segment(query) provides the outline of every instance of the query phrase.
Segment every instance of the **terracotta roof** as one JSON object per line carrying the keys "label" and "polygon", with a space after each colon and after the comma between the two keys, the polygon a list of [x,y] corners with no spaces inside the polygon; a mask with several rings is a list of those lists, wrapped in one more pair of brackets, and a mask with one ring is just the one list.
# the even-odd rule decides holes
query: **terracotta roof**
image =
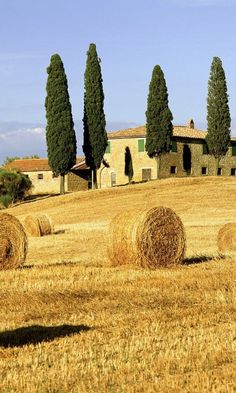
{"label": "terracotta roof", "polygon": [[[133,138],[145,138],[146,136],[146,126],[138,126],[140,127],[126,129],[118,131],[108,133],[108,140],[112,139]],[[205,139],[206,135],[207,135],[207,131],[203,131],[193,128],[191,128],[187,126],[174,126],[173,129],[173,136],[178,137],[182,137],[194,139]],[[236,141],[236,137],[234,136],[230,138],[232,141]]]}
{"label": "terracotta roof", "polygon": [[90,168],[86,165],[85,159],[83,158],[84,159],[80,162],[75,164],[71,169],[71,171],[86,170]]}
{"label": "terracotta roof", "polygon": [[[141,127],[127,129],[108,133],[108,139],[132,138],[142,137],[146,137],[146,126],[139,126]],[[202,131],[184,126],[174,126],[173,129],[173,135],[176,137],[184,137],[198,139],[205,139],[205,137],[207,133],[206,131]]]}
{"label": "terracotta roof", "polygon": [[[6,169],[13,169],[18,170],[22,172],[30,172],[47,171],[51,171],[51,169],[48,163],[48,159],[46,158],[40,158],[38,159],[18,159],[13,161],[5,166]],[[76,160],[78,164],[82,161],[84,161],[84,157],[78,157]]]}

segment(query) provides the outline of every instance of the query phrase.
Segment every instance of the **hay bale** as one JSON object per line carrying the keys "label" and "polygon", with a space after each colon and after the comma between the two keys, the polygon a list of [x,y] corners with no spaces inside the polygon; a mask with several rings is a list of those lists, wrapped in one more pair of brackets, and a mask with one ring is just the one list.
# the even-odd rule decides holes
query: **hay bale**
{"label": "hay bale", "polygon": [[135,264],[142,267],[147,267],[153,269],[166,266],[180,264],[184,258],[186,241],[184,228],[182,222],[176,213],[169,208],[163,207],[154,207],[154,208],[136,211],[129,211],[115,216],[111,223],[110,229],[111,237],[110,245],[108,252],[110,260],[113,266],[125,264]]}
{"label": "hay bale", "polygon": [[31,236],[35,237],[39,237],[51,234],[53,233],[53,226],[50,218],[46,215],[37,215],[33,216],[29,215],[25,218],[24,224],[26,232]]}
{"label": "hay bale", "polygon": [[26,257],[27,251],[27,247],[28,243],[26,234],[23,227],[17,218],[9,214],[5,213],[0,213],[0,270],[9,269],[19,267],[23,265]]}
{"label": "hay bale", "polygon": [[218,233],[217,240],[218,251],[223,253],[227,252],[232,253],[236,253],[236,223],[227,223],[220,229]]}

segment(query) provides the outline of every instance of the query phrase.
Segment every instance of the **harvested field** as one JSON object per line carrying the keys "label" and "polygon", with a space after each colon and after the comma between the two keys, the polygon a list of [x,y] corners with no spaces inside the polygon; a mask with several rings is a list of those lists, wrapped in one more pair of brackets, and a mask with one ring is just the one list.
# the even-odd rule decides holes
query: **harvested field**
{"label": "harvested field", "polygon": [[[27,393],[66,392],[134,392],[174,392],[235,392],[236,354],[236,259],[217,254],[217,235],[220,228],[236,216],[236,183],[234,178],[210,178],[169,179],[114,189],[75,193],[23,204],[6,210],[23,222],[27,215],[43,212],[51,217],[55,226],[53,235],[37,238],[29,238],[29,247],[25,267],[19,270],[0,271],[0,363],[1,371],[0,392],[5,393],[17,391]],[[110,222],[115,215],[129,208],[151,208],[157,206],[165,206],[175,210],[185,226],[187,246],[184,265],[152,271],[132,266],[108,267],[107,246]]]}

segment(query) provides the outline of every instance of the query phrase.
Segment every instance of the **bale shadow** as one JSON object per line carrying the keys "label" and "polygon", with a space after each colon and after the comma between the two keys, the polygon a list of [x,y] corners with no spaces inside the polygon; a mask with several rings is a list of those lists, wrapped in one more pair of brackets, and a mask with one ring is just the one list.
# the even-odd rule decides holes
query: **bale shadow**
{"label": "bale shadow", "polygon": [[62,230],[57,230],[52,233],[54,235],[64,234],[66,231],[65,229],[60,229]]}
{"label": "bale shadow", "polygon": [[34,326],[23,327],[8,331],[0,332],[0,347],[8,348],[11,347],[21,347],[25,345],[36,344],[43,342],[53,341],[54,339],[72,335],[81,333],[81,332],[90,330],[91,327],[84,325],[70,325],[52,326],[48,326],[32,325]]}
{"label": "bale shadow", "polygon": [[204,263],[212,261],[217,259],[218,260],[227,258],[224,256],[226,255],[220,254],[216,255],[218,256],[214,255],[202,255],[194,256],[189,258],[185,258],[182,263],[184,265],[188,265]]}

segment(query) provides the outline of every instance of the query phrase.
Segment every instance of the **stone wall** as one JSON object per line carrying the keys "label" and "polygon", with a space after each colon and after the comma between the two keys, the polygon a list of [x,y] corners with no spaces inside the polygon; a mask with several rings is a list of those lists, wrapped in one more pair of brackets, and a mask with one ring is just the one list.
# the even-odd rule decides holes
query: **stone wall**
{"label": "stone wall", "polygon": [[[104,158],[109,163],[110,167],[106,169],[102,166],[98,172],[98,184],[102,189],[116,185],[128,184],[128,178],[124,175],[125,159],[125,149],[128,145],[132,158],[134,174],[133,181],[138,182],[142,181],[149,172],[151,179],[156,179],[156,160],[148,157],[146,151],[140,152],[138,147],[139,143],[138,140],[146,138],[138,138],[135,137],[131,138],[110,139],[110,153],[106,153]],[[206,142],[202,139],[194,139],[179,137],[174,138],[177,145],[177,152],[171,152],[161,157],[160,178],[175,177],[197,176],[214,175],[214,158],[207,154],[203,154],[203,144]],[[236,168],[236,156],[232,156],[232,144],[226,155],[220,161],[219,167],[222,168],[222,176],[231,176],[231,168]],[[185,148],[190,156],[191,163],[191,167],[188,171],[184,167],[183,153]],[[202,174],[202,171],[206,171],[206,174]],[[186,159],[185,164],[186,167]]]}
{"label": "stone wall", "polygon": [[89,186],[89,171],[87,170],[81,170],[76,173],[69,172],[68,175],[68,191],[75,191],[84,190],[88,190]]}
{"label": "stone wall", "polygon": [[[60,177],[54,177],[52,171],[39,171],[35,172],[23,172],[29,177],[32,182],[33,186],[32,190],[32,194],[49,194],[54,193],[56,194],[60,192]],[[67,176],[65,176],[65,191],[69,190],[68,189],[67,180]]]}

